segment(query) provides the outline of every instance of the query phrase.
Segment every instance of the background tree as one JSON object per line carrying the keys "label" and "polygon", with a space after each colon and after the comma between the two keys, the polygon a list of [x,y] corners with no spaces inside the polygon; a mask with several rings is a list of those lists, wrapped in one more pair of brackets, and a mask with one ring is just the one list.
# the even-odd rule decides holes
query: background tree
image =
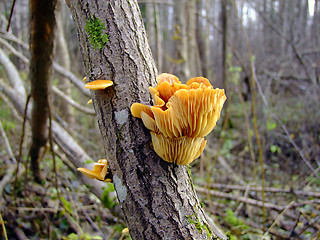
{"label": "background tree", "polygon": [[38,182],[41,180],[40,161],[43,156],[43,152],[48,138],[48,120],[50,108],[49,106],[51,86],[51,76],[52,68],[53,50],[55,26],[56,22],[55,17],[55,10],[57,1],[44,1],[32,0],[30,3],[30,11],[31,17],[30,24],[31,28],[30,35],[30,46],[31,56],[29,77],[31,81],[31,94],[33,102],[31,122],[32,132],[32,143],[30,148],[31,166],[34,175],[34,179]]}

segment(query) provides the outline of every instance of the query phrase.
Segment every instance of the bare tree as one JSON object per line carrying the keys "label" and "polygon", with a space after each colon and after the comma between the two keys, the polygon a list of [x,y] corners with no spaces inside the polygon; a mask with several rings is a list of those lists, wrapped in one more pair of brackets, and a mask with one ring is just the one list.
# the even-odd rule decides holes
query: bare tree
{"label": "bare tree", "polygon": [[[56,41],[55,50],[55,58],[59,65],[63,66],[66,70],[70,70],[70,58],[68,50],[68,47],[65,38],[63,22],[62,15],[61,6],[62,2],[59,2],[56,16],[57,28],[57,32],[55,40]],[[58,106],[60,110],[60,114],[62,115],[64,120],[70,125],[68,126],[73,126],[75,120],[73,110],[71,105],[64,101],[59,101]],[[58,88],[59,88],[68,96],[72,95],[71,94],[71,84],[69,80],[65,77],[60,77],[59,80]]]}
{"label": "bare tree", "polygon": [[[78,30],[79,40],[88,79],[93,80],[99,78],[110,79],[114,81],[114,87],[109,88],[105,91],[92,92],[93,101],[105,147],[106,153],[120,205],[124,213],[132,239],[210,239],[215,236],[225,239],[224,235],[210,223],[202,208],[194,190],[191,178],[186,167],[167,163],[160,159],[150,147],[150,136],[139,119],[134,119],[130,113],[130,106],[135,102],[152,103],[147,90],[149,85],[155,85],[156,70],[147,39],[137,2],[133,0],[123,1],[88,1],[67,1]],[[95,28],[88,29],[87,24],[94,22],[101,29],[105,28],[105,32],[99,34],[102,40],[109,36],[108,41],[96,43],[90,38],[90,34],[96,34]]]}
{"label": "bare tree", "polygon": [[190,72],[188,68],[188,45],[187,40],[188,42],[187,33],[187,28],[186,15],[187,13],[186,4],[184,0],[178,0],[176,1],[175,2],[174,8],[175,14],[175,20],[173,40],[175,40],[175,62],[174,62],[177,66],[175,71],[182,79],[186,79],[190,76]]}
{"label": "bare tree", "polygon": [[33,176],[36,181],[41,181],[39,162],[41,157],[41,152],[47,141],[48,135],[48,127],[49,105],[51,80],[53,49],[55,26],[55,9],[57,1],[55,0],[52,1],[32,0],[30,2],[30,12],[31,18],[30,23],[31,27],[30,44],[31,58],[30,67],[31,93],[33,104],[31,121],[32,133],[32,143],[30,149],[31,163],[31,167],[33,171]]}

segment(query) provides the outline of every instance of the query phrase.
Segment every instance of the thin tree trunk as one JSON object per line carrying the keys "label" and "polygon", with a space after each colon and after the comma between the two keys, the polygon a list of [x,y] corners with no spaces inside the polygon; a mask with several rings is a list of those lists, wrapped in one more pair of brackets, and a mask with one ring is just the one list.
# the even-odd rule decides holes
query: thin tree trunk
{"label": "thin tree trunk", "polygon": [[190,72],[188,68],[188,43],[186,24],[187,17],[186,6],[185,0],[176,0],[175,3],[174,7],[175,17],[175,32],[174,36],[175,44],[175,49],[176,59],[175,57],[177,67],[175,71],[177,73],[178,77],[182,79],[187,80],[190,75]]}
{"label": "thin tree trunk", "polygon": [[228,0],[221,0],[221,16],[222,34],[222,78],[223,88],[226,89],[227,85],[227,60],[228,54],[227,50],[228,36],[228,25],[227,8]]}
{"label": "thin tree trunk", "polygon": [[149,43],[153,56],[156,56],[156,41],[155,24],[155,20],[154,7],[154,3],[150,2],[145,4],[146,10],[146,27]]}
{"label": "thin tree trunk", "polygon": [[[196,36],[199,53],[201,61],[201,74],[199,73],[197,74],[203,76],[212,80],[211,75],[209,77],[209,66],[210,50],[209,52],[210,46],[209,41],[210,37],[209,24],[209,0],[200,0],[202,1],[197,1],[197,10],[198,14],[196,24]],[[205,11],[205,17],[203,14],[203,8]]]}
{"label": "thin tree trunk", "polygon": [[49,104],[51,80],[53,48],[55,24],[55,9],[57,1],[55,0],[30,0],[30,12],[31,18],[30,23],[31,27],[30,42],[31,59],[29,76],[31,81],[31,94],[33,101],[32,115],[31,119],[32,137],[32,142],[30,150],[31,162],[31,167],[35,181],[39,182],[41,181],[40,162],[40,153],[47,142],[48,134],[47,124],[49,112]]}
{"label": "thin tree trunk", "polygon": [[[108,160],[119,202],[124,214],[132,239],[212,239],[208,235],[214,231],[219,234],[218,230],[213,230],[209,225],[208,220],[202,209],[193,187],[191,178],[186,167],[167,163],[160,159],[150,147],[150,134],[144,127],[140,119],[133,118],[130,112],[130,105],[135,102],[152,103],[147,89],[150,85],[155,86],[156,70],[147,39],[137,2],[132,0],[107,1],[91,0],[84,1],[67,1],[78,30],[79,40],[88,79],[93,80],[99,78],[114,80],[114,86],[104,91],[92,91],[92,96]],[[109,42],[105,44],[103,49],[95,49],[90,42],[85,27],[87,21],[94,17],[105,23],[106,32],[109,36]],[[221,233],[221,238],[226,238]]]}
{"label": "thin tree trunk", "polygon": [[[58,8],[57,19],[56,17],[57,23],[57,29],[55,51],[55,58],[58,64],[62,66],[69,71],[70,71],[70,58],[67,45],[64,34],[64,32],[61,7],[61,3],[60,1]],[[63,118],[69,125],[69,126],[73,126],[75,120],[72,106],[68,103],[62,100],[58,101],[58,107]],[[62,90],[67,96],[71,96],[71,84],[69,80],[65,77],[60,76],[62,77],[59,78],[59,83],[58,88]]]}
{"label": "thin tree trunk", "polygon": [[201,76],[202,76],[201,64],[200,55],[197,42],[197,28],[196,24],[197,20],[196,21],[197,16],[196,13],[197,7],[196,0],[188,0],[186,4],[187,8],[187,17],[188,21],[187,28],[187,41],[188,45],[187,47],[188,51],[187,64],[189,70],[189,74],[185,80],[189,79],[190,77]]}
{"label": "thin tree trunk", "polygon": [[154,3],[155,7],[155,11],[156,29],[156,38],[157,56],[157,64],[158,70],[161,74],[162,71],[163,65],[163,58],[162,41],[162,33],[160,17],[159,4],[160,3]]}

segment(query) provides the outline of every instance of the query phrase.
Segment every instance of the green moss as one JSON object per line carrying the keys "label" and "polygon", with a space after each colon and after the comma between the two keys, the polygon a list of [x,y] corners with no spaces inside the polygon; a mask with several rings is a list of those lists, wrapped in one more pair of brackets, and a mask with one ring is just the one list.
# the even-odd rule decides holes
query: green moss
{"label": "green moss", "polygon": [[[206,224],[202,224],[200,220],[197,216],[192,215],[190,216],[191,215],[186,215],[187,219],[188,219],[189,223],[194,224],[198,232],[201,234],[204,232],[202,231],[206,231],[209,238],[213,237],[213,235],[211,231]],[[195,217],[195,219],[192,218]],[[217,239],[216,237],[215,239]]]}
{"label": "green moss", "polygon": [[109,183],[105,186],[101,199],[101,200],[103,204],[106,208],[110,209],[114,208],[114,207],[117,203],[116,199],[115,197],[111,197],[111,195],[110,193],[115,191],[114,186],[113,184]]}
{"label": "green moss", "polygon": [[126,123],[123,123],[120,127],[118,131],[117,132],[117,138],[122,141],[124,140],[123,136],[122,135],[123,127],[124,127]]}
{"label": "green moss", "polygon": [[87,22],[84,28],[87,33],[88,33],[88,36],[90,43],[95,47],[93,48],[97,49],[101,50],[104,46],[106,44],[109,42],[109,35],[107,34],[103,34],[103,30],[105,30],[106,29],[105,24],[98,18],[94,17],[87,21]]}

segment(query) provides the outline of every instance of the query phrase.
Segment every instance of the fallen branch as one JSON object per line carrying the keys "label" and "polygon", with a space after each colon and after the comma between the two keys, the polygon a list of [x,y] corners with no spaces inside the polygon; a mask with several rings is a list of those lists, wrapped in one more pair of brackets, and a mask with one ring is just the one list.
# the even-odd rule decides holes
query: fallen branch
{"label": "fallen branch", "polygon": [[54,86],[52,86],[52,91],[60,97],[64,99],[63,100],[67,102],[74,107],[79,110],[83,112],[91,115],[95,115],[95,113],[94,109],[85,107],[78,103],[70,97],[63,92],[58,88]]}
{"label": "fallen branch", "polygon": [[[89,168],[89,169],[93,167],[93,164],[88,164],[88,159],[90,163],[93,162],[91,157],[86,154],[86,153],[68,132],[59,125],[56,121],[52,121],[52,125],[53,137],[55,142],[59,147],[66,155],[68,159],[72,162],[74,168],[83,167]],[[12,88],[0,80],[0,88],[4,95],[8,97],[8,98],[14,106],[17,111],[22,115],[24,111],[25,101],[23,97]],[[78,176],[82,182],[90,188],[91,192],[95,194],[99,198],[101,198],[103,192],[102,188],[103,184],[100,182],[87,178],[82,174]],[[30,121],[30,110],[26,116],[26,120]]]}
{"label": "fallen branch", "polygon": [[266,203],[264,203],[261,201],[246,197],[239,197],[226,193],[213,190],[208,190],[207,188],[197,187],[196,185],[195,190],[198,192],[204,194],[208,194],[212,196],[217,197],[224,198],[236,201],[242,202],[255,206],[261,207],[264,205],[265,208],[273,209],[278,211],[282,211],[284,208],[285,207],[281,206],[271,203],[264,202]]}
{"label": "fallen branch", "polygon": [[[313,197],[320,198],[320,192],[308,192],[300,190],[297,190],[293,188],[287,189],[270,187],[266,187],[265,190],[265,192],[279,193],[286,193],[295,195],[308,196]],[[236,190],[245,191],[247,187],[246,186],[234,185],[222,184],[216,183],[214,184],[210,184],[210,188],[217,189],[232,190]],[[262,187],[250,187],[250,191],[254,191],[258,192],[262,191]],[[201,186],[205,186],[205,184],[198,184]]]}
{"label": "fallen branch", "polygon": [[[65,68],[59,65],[58,63],[54,62],[53,64],[53,68],[56,72],[62,76],[67,78],[84,94],[89,97],[90,97],[90,92],[89,90],[84,88],[84,85],[82,81],[74,74]],[[18,51],[11,45],[6,41],[4,39],[0,38],[0,43],[10,50],[13,54],[22,60],[25,64],[29,64],[29,59],[23,55],[23,54]],[[3,56],[1,55],[0,56],[0,61]],[[0,50],[1,51],[2,51],[1,49]]]}

